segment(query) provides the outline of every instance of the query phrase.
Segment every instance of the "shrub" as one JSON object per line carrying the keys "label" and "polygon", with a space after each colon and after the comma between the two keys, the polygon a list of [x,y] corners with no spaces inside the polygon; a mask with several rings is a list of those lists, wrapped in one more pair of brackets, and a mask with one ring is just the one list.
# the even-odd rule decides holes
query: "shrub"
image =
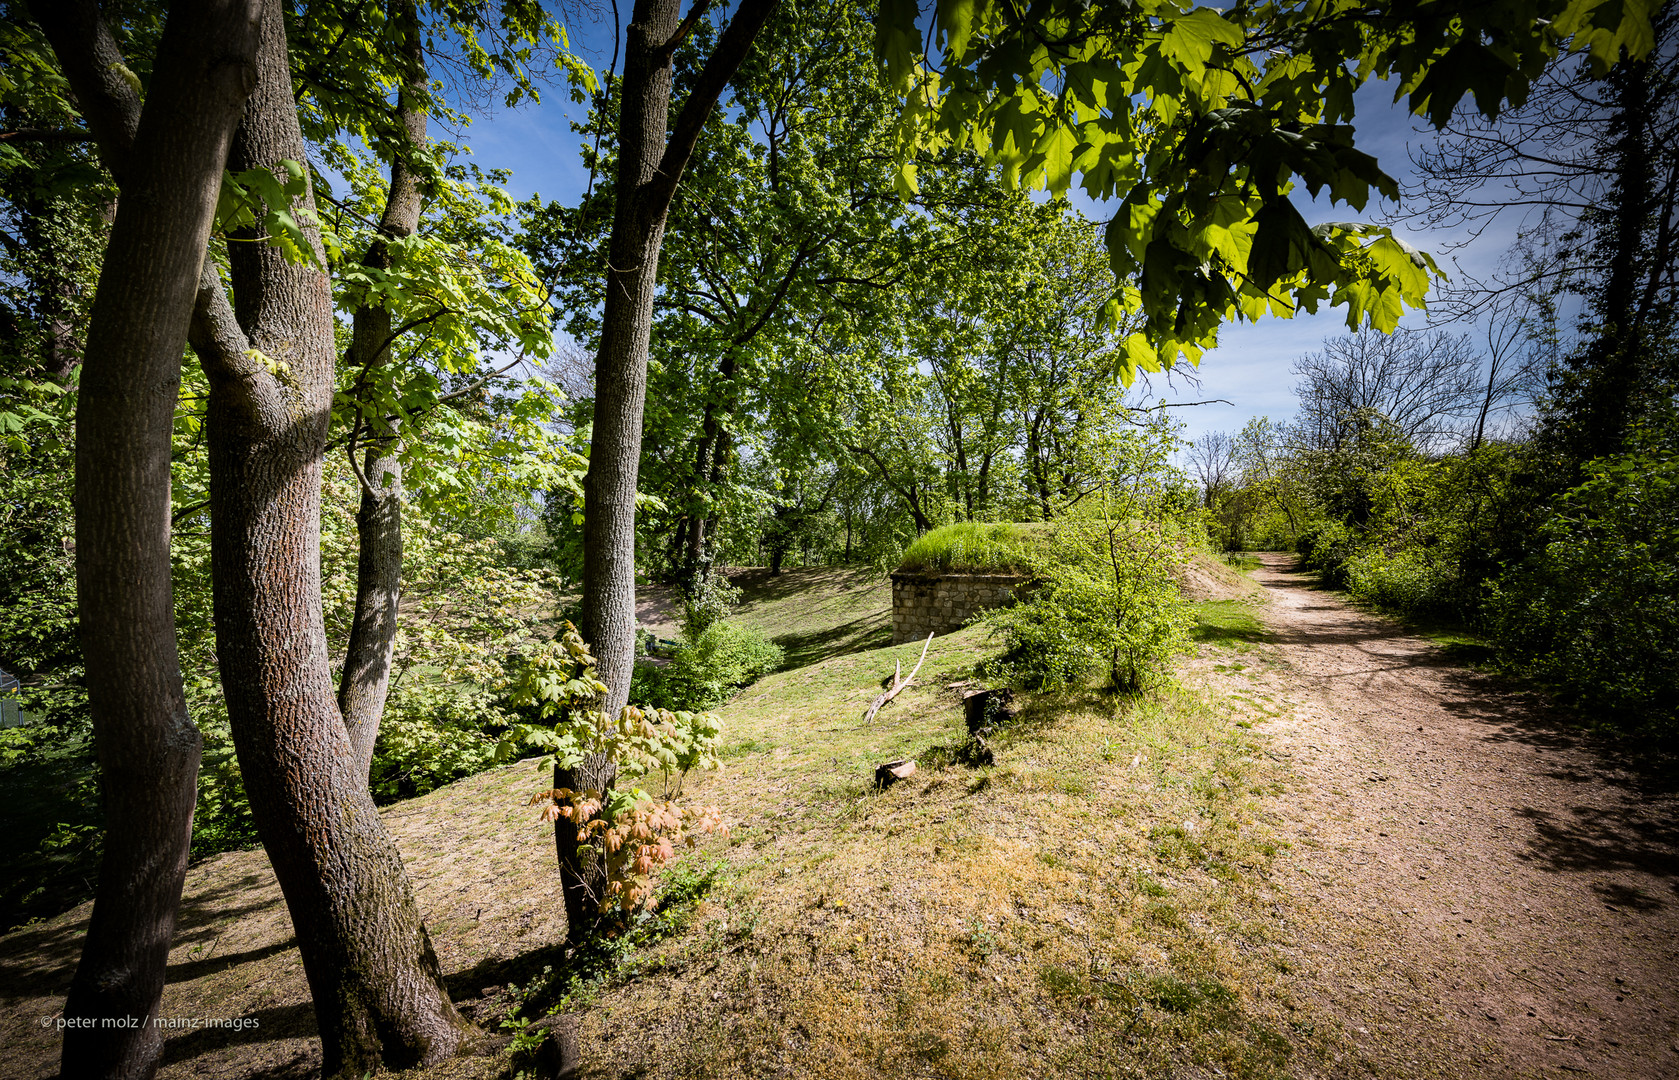
{"label": "shrub", "polygon": [[990,664],[987,673],[1029,688],[1049,688],[1079,684],[1094,670],[1105,667],[1112,687],[1127,691],[1141,690],[1158,676],[1172,656],[1186,649],[1191,619],[1181,601],[1174,574],[1182,558],[1160,522],[1083,519],[1060,524],[1047,550],[1032,563],[1036,582],[1028,601],[983,617],[1005,637],[1005,656]]}
{"label": "shrub", "polygon": [[225,709],[219,697],[196,717],[202,733],[203,748],[199,772],[197,798],[193,822],[192,857],[198,859],[221,852],[254,846],[259,840],[244,788]]}
{"label": "shrub", "polygon": [[939,527],[918,538],[905,550],[899,569],[927,571],[946,571],[1030,568],[1034,543],[1028,530],[1017,524],[965,522]]}
{"label": "shrub", "polygon": [[1671,739],[1679,735],[1679,503],[1679,459],[1669,454],[1630,454],[1589,464],[1586,481],[1559,498],[1541,532],[1542,547],[1494,581],[1485,611],[1489,631],[1505,663],[1550,685],[1563,699],[1623,726]]}
{"label": "shrub", "polygon": [[[678,845],[695,846],[700,834],[726,830],[716,806],[695,810],[677,805],[684,777],[694,768],[715,769],[718,765],[715,749],[722,728],[715,714],[626,707],[611,719],[592,706],[608,688],[599,681],[593,656],[574,627],[567,623],[560,637],[539,647],[515,673],[509,699],[515,707],[536,712],[539,723],[515,723],[495,752],[504,761],[529,746],[549,754],[544,764],[571,770],[597,754],[615,763],[619,781],[607,791],[552,788],[536,792],[530,799],[547,822],[566,821],[574,830],[579,863],[599,862],[604,865],[605,891],[592,897],[603,916],[626,916],[653,903],[652,874],[675,857]],[[663,774],[663,790],[658,798],[630,782],[653,773]]]}
{"label": "shrub", "polygon": [[709,575],[691,589],[685,597],[681,628],[683,635],[691,641],[702,637],[709,628],[724,619],[741,598],[741,592],[720,571]]}
{"label": "shrub", "polygon": [[1407,548],[1392,552],[1381,547],[1354,553],[1342,564],[1341,571],[1348,592],[1356,599],[1388,611],[1406,615],[1445,612],[1455,597],[1456,576],[1451,567],[1439,564],[1437,551],[1421,548]]}
{"label": "shrub", "polygon": [[1325,585],[1332,587],[1341,587],[1346,583],[1345,566],[1355,549],[1355,540],[1352,530],[1343,522],[1331,519],[1318,519],[1302,528],[1296,541],[1296,548],[1305,564],[1318,572]]}
{"label": "shrub", "polygon": [[784,652],[759,630],[727,622],[715,622],[694,640],[684,641],[676,647],[667,666],[638,665],[631,690],[631,701],[635,704],[687,710],[716,708],[737,690],[781,666]]}
{"label": "shrub", "polygon": [[497,743],[485,730],[500,730],[509,722],[486,691],[473,685],[455,686],[419,683],[397,688],[390,696],[378,733],[370,773],[370,786],[376,802],[383,804],[421,795],[492,766]]}

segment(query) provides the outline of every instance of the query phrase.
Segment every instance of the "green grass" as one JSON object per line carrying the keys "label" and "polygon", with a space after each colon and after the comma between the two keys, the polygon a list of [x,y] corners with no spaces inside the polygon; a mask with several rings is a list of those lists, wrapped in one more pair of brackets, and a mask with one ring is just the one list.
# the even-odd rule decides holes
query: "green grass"
{"label": "green grass", "polygon": [[[1017,697],[1021,715],[993,739],[995,765],[969,769],[950,752],[964,734],[960,693],[997,646],[977,627],[935,638],[916,682],[867,725],[861,713],[895,664],[914,665],[920,643],[852,653],[766,677],[723,709],[727,769],[689,780],[694,804],[715,803],[735,826],[720,854],[732,865],[729,903],[702,899],[686,929],[645,949],[635,979],[614,979],[580,1004],[582,1045],[620,1076],[742,1075],[773,1059],[790,1075],[844,1078],[932,1074],[962,1080],[1026,1072],[1143,1078],[1182,1069],[1258,1080],[1308,1070],[1322,1047],[1284,1035],[1300,1006],[1283,993],[1262,907],[1275,841],[1258,814],[1258,798],[1275,790],[1275,771],[1228,701],[1172,685],[1136,698],[1085,690]],[[872,787],[874,765],[900,756],[919,760],[917,773],[883,793]],[[608,1032],[677,1030],[675,1042],[604,1040]]]}
{"label": "green grass", "polygon": [[[531,907],[540,921],[527,944],[505,914],[552,885],[553,838],[527,807],[528,788],[549,782],[526,765],[475,776],[384,812],[417,879],[449,899],[430,922],[446,956],[493,955],[498,973],[471,986],[502,985],[491,1021],[515,1006],[527,1017],[559,1005],[576,1017],[586,1073],[663,1080],[686,1076],[784,1075],[839,1080],[910,1076],[981,1080],[1016,1074],[1145,1078],[1181,1074],[1269,1079],[1321,1073],[1340,1027],[1288,993],[1267,878],[1280,846],[1263,804],[1287,778],[1248,723],[1248,703],[1169,680],[1152,693],[1130,697],[1087,689],[1017,696],[1020,715],[992,738],[995,764],[970,769],[952,753],[965,737],[962,696],[1000,646],[979,626],[934,638],[917,679],[868,724],[862,714],[897,665],[908,673],[924,645],[868,646],[885,628],[891,588],[878,577],[847,568],[749,574],[739,619],[824,658],[766,676],[722,708],[724,768],[688,777],[688,804],[718,807],[732,829],[662,876],[666,907],[591,951],[564,957],[550,900]],[[188,889],[230,905],[255,853],[200,864]],[[281,956],[260,956],[227,969],[211,995],[272,980]],[[918,771],[883,792],[872,783],[879,762],[915,758]],[[1197,608],[1238,630],[1247,605],[1215,602]],[[278,889],[270,885],[273,935],[288,940]],[[459,839],[469,822],[474,859],[460,859]]]}
{"label": "green grass", "polygon": [[1222,557],[1226,564],[1235,569],[1246,573],[1260,568],[1263,564],[1256,554],[1245,551],[1225,552]]}
{"label": "green grass", "polygon": [[728,617],[733,622],[758,629],[784,650],[784,670],[806,667],[834,657],[891,645],[891,581],[871,568],[852,566],[791,569],[774,576],[764,569],[755,569],[731,576],[731,581],[742,590],[742,601]]}
{"label": "green grass", "polygon": [[969,522],[942,526],[921,536],[905,550],[900,566],[901,570],[930,572],[949,571],[1023,570],[1028,567],[1032,550],[1041,543],[1045,526],[1013,523],[977,523]]}
{"label": "green grass", "polygon": [[1491,666],[1496,659],[1496,650],[1490,642],[1460,625],[1450,623],[1411,619],[1406,622],[1423,637],[1435,643],[1455,662],[1471,667]]}
{"label": "green grass", "polygon": [[1196,624],[1191,633],[1192,639],[1198,642],[1237,647],[1269,641],[1269,633],[1257,617],[1251,604],[1240,600],[1205,601],[1189,605],[1196,618]]}

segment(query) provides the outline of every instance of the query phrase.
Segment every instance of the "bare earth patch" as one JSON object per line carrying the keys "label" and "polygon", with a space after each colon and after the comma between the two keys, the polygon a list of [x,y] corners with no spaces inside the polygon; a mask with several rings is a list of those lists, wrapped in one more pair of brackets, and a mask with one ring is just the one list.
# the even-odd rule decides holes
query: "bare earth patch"
{"label": "bare earth patch", "polygon": [[1312,588],[1286,555],[1267,555],[1257,577],[1271,592],[1272,603],[1257,611],[1275,640],[1246,654],[1258,664],[1219,664],[1213,678],[1275,717],[1259,725],[1295,776],[1291,791],[1276,803],[1295,848],[1276,868],[1292,992],[1342,1020],[1367,1069],[1381,1075],[1679,1077],[1679,838],[1672,787],[1630,769],[1613,748],[1551,723],[1542,704],[1495,678],[1449,664],[1435,646]]}
{"label": "bare earth patch", "polygon": [[[468,1008],[495,1002],[481,991],[532,977],[564,936],[564,911],[554,893],[551,832],[535,821],[522,796],[539,785],[530,763],[524,763],[470,777],[431,794],[386,809],[382,815],[402,850],[453,998]],[[218,1077],[278,1080],[319,1076],[321,1059],[315,1019],[289,916],[264,851],[223,853],[189,869],[159,1016],[180,1020],[240,1018],[257,1024],[246,1031],[185,1027],[167,1037],[159,1078]],[[60,1013],[92,907],[86,903],[70,912],[0,938],[0,1078],[45,1078],[57,1075],[60,1034],[40,1021]],[[491,1069],[491,1058],[463,1064]]]}

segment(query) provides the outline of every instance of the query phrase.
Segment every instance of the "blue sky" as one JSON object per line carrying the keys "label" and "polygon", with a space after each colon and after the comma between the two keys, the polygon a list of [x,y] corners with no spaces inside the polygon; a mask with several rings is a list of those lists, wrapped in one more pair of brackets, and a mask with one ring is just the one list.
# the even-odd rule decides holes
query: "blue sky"
{"label": "blue sky", "polygon": [[[1296,408],[1289,367],[1296,357],[1318,348],[1325,337],[1346,332],[1343,308],[1325,308],[1315,315],[1300,315],[1293,319],[1268,318],[1256,324],[1231,324],[1221,330],[1219,346],[1205,354],[1199,369],[1200,387],[1154,385],[1159,395],[1170,402],[1223,398],[1233,403],[1175,410],[1190,438],[1209,430],[1236,430],[1255,416],[1287,420]],[[579,160],[580,137],[568,127],[586,108],[572,103],[564,87],[556,84],[543,94],[542,104],[513,110],[498,109],[474,121],[461,135],[480,165],[512,169],[511,191],[521,199],[538,192],[547,200],[575,201],[589,179]],[[1392,104],[1392,84],[1374,83],[1360,92],[1357,99],[1356,143],[1404,185],[1411,175],[1410,151],[1430,137],[1417,130],[1402,105]],[[1493,268],[1512,241],[1516,220],[1503,220],[1469,243],[1464,235],[1395,227],[1398,234],[1413,245],[1436,256],[1450,274],[1455,263],[1482,276]],[[573,47],[584,60],[604,72],[612,56],[611,13],[593,22],[584,21],[568,27]],[[1297,196],[1307,221],[1374,219],[1396,207],[1375,198],[1362,214],[1322,199],[1309,201],[1304,192]],[[1079,208],[1094,219],[1104,220],[1110,212],[1086,199]],[[1427,325],[1425,314],[1407,315],[1405,326]],[[620,6],[627,18],[629,0]]]}

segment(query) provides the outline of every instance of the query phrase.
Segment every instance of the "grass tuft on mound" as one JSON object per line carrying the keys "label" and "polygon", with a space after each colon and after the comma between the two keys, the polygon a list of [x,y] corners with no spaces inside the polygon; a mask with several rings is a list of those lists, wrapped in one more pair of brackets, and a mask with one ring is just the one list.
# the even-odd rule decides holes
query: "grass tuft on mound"
{"label": "grass tuft on mound", "polygon": [[940,527],[921,536],[905,550],[899,569],[907,571],[936,572],[974,572],[1028,569],[1032,553],[1040,542],[1044,527],[1014,523],[987,523],[965,522]]}

